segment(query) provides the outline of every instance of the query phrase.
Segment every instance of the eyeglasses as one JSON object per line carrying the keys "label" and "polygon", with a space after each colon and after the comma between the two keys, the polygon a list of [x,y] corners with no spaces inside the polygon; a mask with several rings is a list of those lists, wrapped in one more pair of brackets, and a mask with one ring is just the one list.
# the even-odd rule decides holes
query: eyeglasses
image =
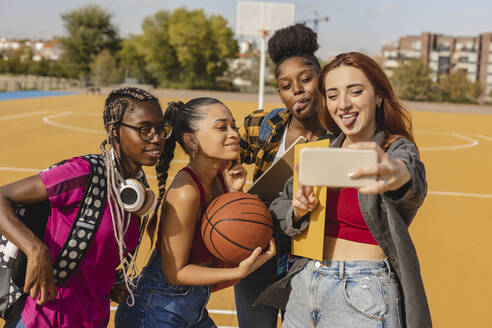
{"label": "eyeglasses", "polygon": [[162,124],[156,127],[152,126],[146,126],[138,127],[126,124],[127,123],[120,122],[119,125],[131,128],[138,131],[139,135],[142,140],[147,142],[153,139],[156,134],[158,134],[160,138],[165,139],[169,138],[172,132],[172,127],[168,125]]}

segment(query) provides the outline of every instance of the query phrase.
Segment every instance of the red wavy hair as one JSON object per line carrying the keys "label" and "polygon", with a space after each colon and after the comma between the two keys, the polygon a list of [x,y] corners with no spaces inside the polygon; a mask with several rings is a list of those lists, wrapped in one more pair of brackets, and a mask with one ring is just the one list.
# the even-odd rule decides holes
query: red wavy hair
{"label": "red wavy hair", "polygon": [[323,101],[323,105],[319,107],[318,112],[319,119],[326,129],[337,134],[341,132],[341,130],[330,115],[326,105],[325,78],[328,73],[332,70],[343,65],[356,68],[363,72],[374,88],[376,94],[382,98],[381,106],[376,111],[376,123],[379,128],[384,130],[385,138],[381,146],[384,150],[396,139],[403,137],[415,143],[413,132],[411,117],[407,109],[401,104],[396,96],[388,78],[380,66],[370,57],[361,53],[355,52],[338,54],[332,61],[323,67],[318,76],[318,90],[322,96]]}

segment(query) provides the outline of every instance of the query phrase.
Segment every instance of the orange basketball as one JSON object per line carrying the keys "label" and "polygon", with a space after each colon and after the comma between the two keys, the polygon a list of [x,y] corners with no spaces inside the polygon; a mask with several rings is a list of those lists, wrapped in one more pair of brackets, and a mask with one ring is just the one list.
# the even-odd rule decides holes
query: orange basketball
{"label": "orange basketball", "polygon": [[225,262],[233,264],[237,264],[252,254],[256,247],[267,248],[270,240],[273,234],[273,224],[271,216],[265,204],[257,197],[247,193],[239,192],[230,192],[221,195],[214,199],[208,207],[205,213],[202,221],[201,230],[202,237],[205,244],[210,252],[219,259]]}

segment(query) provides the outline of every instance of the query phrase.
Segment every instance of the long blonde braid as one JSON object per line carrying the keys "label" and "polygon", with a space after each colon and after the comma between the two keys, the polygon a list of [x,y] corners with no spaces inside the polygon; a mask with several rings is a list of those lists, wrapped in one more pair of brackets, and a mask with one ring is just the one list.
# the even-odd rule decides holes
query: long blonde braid
{"label": "long blonde braid", "polygon": [[[124,240],[124,237],[129,227],[131,214],[125,212],[119,194],[119,190],[118,186],[123,175],[120,160],[115,150],[115,142],[114,131],[123,118],[126,110],[133,110],[136,103],[143,102],[153,102],[160,106],[157,98],[144,90],[136,88],[125,88],[112,91],[106,99],[103,117],[107,133],[106,139],[100,145],[101,155],[105,164],[107,180],[107,188],[108,202],[112,220],[114,235],[117,243],[124,281],[130,296],[128,304],[133,306],[134,300],[133,291],[134,286],[134,278],[138,277],[139,271],[136,263],[139,247],[138,243],[133,254],[128,253]],[[144,217],[140,235],[144,229],[148,217]]]}

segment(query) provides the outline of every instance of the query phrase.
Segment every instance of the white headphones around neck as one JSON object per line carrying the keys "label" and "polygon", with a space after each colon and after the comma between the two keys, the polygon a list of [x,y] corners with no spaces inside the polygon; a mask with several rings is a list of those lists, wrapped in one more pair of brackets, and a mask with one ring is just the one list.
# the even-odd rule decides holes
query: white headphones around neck
{"label": "white headphones around neck", "polygon": [[119,191],[119,197],[123,206],[126,211],[134,213],[140,216],[145,216],[152,212],[157,205],[157,200],[154,193],[151,189],[146,188],[136,179],[127,179],[120,182]]}
{"label": "white headphones around neck", "polygon": [[[119,197],[118,197],[124,209],[128,212],[134,213],[139,216],[145,216],[152,212],[157,207],[157,199],[154,193],[151,189],[145,187],[139,180],[132,178],[128,179],[124,179],[121,175],[116,165],[115,166],[115,174],[117,182]],[[115,163],[115,156],[114,151],[111,147],[111,155],[114,165]],[[137,178],[143,177],[143,172],[139,171]]]}

